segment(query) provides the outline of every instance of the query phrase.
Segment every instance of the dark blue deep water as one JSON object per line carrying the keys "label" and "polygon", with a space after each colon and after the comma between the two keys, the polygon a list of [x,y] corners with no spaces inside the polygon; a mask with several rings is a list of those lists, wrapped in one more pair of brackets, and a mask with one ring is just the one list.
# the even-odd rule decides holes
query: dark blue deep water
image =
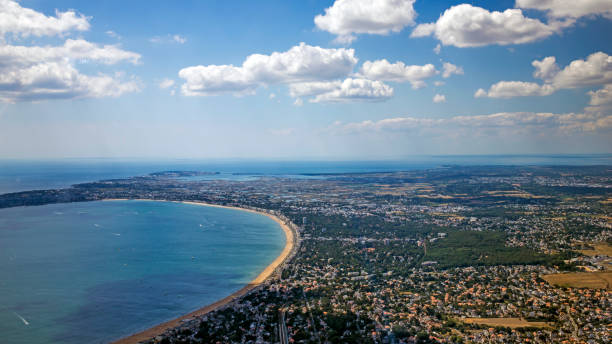
{"label": "dark blue deep water", "polygon": [[242,211],[165,202],[131,201],[108,201],[0,209],[0,343],[105,343],[187,313],[224,297],[239,289],[253,279],[280,254],[285,243],[284,234],[277,223],[265,216]]}

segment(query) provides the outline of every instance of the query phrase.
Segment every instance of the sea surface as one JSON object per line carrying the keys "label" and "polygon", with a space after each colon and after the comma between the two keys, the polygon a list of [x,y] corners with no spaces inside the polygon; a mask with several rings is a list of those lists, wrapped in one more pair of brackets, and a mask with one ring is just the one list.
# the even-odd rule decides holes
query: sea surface
{"label": "sea surface", "polygon": [[285,244],[285,237],[278,224],[266,216],[243,211],[166,202],[134,201],[105,201],[0,209],[0,342],[5,344],[66,343],[105,343],[174,318],[216,301],[238,290],[253,279],[280,254]]}
{"label": "sea surface", "polygon": [[144,175],[154,172],[173,170],[213,172],[219,173],[191,178],[200,180],[213,179],[238,180],[251,180],[267,176],[298,178],[318,178],[312,174],[385,172],[417,170],[438,167],[446,165],[612,165],[612,155],[608,154],[598,155],[503,155],[489,156],[485,155],[473,156],[416,156],[393,161],[284,161],[218,160],[213,161],[191,160],[160,160],[156,161],[119,159],[72,159],[37,161],[15,160],[0,160],[0,194],[6,193],[39,189],[62,188],[78,183],[89,182],[104,179],[124,178]]}

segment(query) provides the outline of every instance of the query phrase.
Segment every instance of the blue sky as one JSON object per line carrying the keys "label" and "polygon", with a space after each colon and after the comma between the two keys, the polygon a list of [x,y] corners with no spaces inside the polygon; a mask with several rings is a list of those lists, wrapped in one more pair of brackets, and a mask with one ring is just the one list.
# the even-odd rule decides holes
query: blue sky
{"label": "blue sky", "polygon": [[200,1],[163,2],[137,1],[0,1],[0,76],[0,114],[0,158],[116,157],[179,158],[385,159],[422,154],[487,154],[612,153],[612,54],[609,37],[612,33],[612,3],[602,0],[585,0],[569,6],[561,0],[469,1],[378,0],[374,1],[246,1],[224,2]]}

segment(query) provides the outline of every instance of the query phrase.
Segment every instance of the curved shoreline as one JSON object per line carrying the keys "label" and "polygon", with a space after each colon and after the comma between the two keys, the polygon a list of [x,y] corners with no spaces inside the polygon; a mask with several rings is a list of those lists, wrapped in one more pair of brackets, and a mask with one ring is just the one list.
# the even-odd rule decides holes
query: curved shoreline
{"label": "curved shoreline", "polygon": [[130,200],[139,201],[149,201],[170,202],[230,209],[245,211],[264,215],[278,223],[285,235],[286,241],[285,246],[278,257],[269,265],[254,279],[249,283],[237,291],[226,297],[211,304],[207,305],[187,314],[152,327],[143,331],[128,336],[112,342],[114,344],[136,344],[143,341],[151,339],[162,334],[167,330],[180,326],[185,320],[189,320],[196,317],[204,315],[229,304],[238,298],[243,296],[260,285],[273,275],[277,268],[289,257],[295,246],[296,236],[288,224],[275,215],[256,210],[231,206],[226,206],[194,201],[176,201],[145,199],[105,199],[104,201],[126,201]]}

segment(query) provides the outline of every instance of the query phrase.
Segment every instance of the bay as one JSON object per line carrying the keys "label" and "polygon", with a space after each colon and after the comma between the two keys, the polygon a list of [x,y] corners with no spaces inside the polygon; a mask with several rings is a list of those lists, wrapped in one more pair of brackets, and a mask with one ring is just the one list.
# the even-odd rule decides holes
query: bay
{"label": "bay", "polygon": [[2,343],[105,343],[177,317],[216,301],[238,290],[253,279],[281,253],[285,243],[285,237],[278,224],[266,216],[237,210],[167,202],[135,201],[104,201],[0,209],[0,331]]}

